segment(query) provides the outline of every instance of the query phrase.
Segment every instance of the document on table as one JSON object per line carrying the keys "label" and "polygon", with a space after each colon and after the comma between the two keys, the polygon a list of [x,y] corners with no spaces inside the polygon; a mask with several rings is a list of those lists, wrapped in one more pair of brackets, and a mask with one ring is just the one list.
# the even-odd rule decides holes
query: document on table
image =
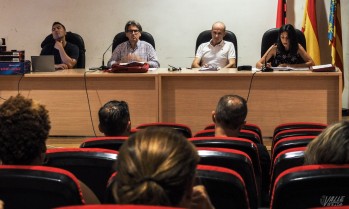
{"label": "document on table", "polygon": [[275,70],[273,71],[309,71],[309,67],[301,67],[297,68],[291,67],[273,67],[271,68]]}

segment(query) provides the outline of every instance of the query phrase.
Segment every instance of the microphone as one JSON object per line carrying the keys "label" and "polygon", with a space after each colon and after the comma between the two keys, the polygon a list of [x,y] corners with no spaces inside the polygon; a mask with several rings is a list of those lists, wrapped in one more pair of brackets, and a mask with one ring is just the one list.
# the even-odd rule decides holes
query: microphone
{"label": "microphone", "polygon": [[106,53],[110,48],[113,44],[113,43],[109,45],[109,46],[103,54],[102,61],[102,66],[99,68],[103,70],[108,69],[107,65],[106,67],[105,64],[104,57]]}
{"label": "microphone", "polygon": [[[269,67],[267,67],[267,58],[272,48],[270,48],[265,57],[265,61],[264,65],[261,70],[263,72],[273,72],[273,68]],[[274,43],[273,46],[274,47],[277,45]]]}

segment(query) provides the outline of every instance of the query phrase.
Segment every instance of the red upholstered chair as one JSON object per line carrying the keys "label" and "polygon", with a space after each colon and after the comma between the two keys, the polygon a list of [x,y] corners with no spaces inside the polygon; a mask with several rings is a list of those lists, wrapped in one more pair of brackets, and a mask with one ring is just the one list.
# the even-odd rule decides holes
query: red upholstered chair
{"label": "red upholstered chair", "polygon": [[70,205],[80,205],[84,204],[79,182],[75,176],[69,172],[61,169],[44,166],[28,166],[6,165],[0,165],[0,199],[4,201],[6,209],[23,208],[29,208],[44,209]]}
{"label": "red upholstered chair", "polygon": [[290,168],[303,165],[304,163],[304,153],[306,149],[305,145],[304,147],[299,147],[291,148],[284,150],[278,154],[275,158],[272,163],[270,174],[271,178],[270,182],[270,190],[273,186],[276,178],[284,171]]}
{"label": "red upholstered chair", "polygon": [[236,171],[243,179],[245,183],[249,201],[250,209],[254,209],[258,208],[260,200],[259,197],[259,189],[257,185],[257,181],[256,181],[252,162],[250,157],[244,152],[238,150],[232,149],[221,148],[203,147],[197,147],[199,156],[200,156],[200,160],[199,164],[217,166],[227,168]]}
{"label": "red upholstered chair", "polygon": [[272,143],[272,149],[276,143],[280,140],[287,137],[304,136],[315,136],[319,135],[322,131],[324,129],[289,129],[291,130],[286,130],[278,132],[273,138]]}
{"label": "red upholstered chair", "polygon": [[190,141],[197,147],[206,147],[223,148],[234,149],[242,151],[246,153],[250,158],[253,164],[254,172],[259,186],[261,182],[261,177],[262,173],[261,169],[259,156],[258,152],[257,145],[249,140],[241,138],[235,137],[192,137],[194,138],[189,138],[189,142]]}
{"label": "red upholstered chair", "polygon": [[184,136],[188,138],[192,137],[192,133],[190,127],[186,125],[177,123],[159,122],[155,122],[157,123],[147,123],[141,124],[137,126],[136,125],[136,129],[142,129],[153,126],[162,127],[167,127],[172,128],[178,131],[184,135]]}
{"label": "red upholstered chair", "polygon": [[215,130],[213,129],[204,129],[206,130],[201,130],[195,133],[193,137],[209,137],[207,136],[211,137],[215,136]]}
{"label": "red upholstered chair", "polygon": [[286,123],[280,124],[276,127],[275,127],[273,136],[274,136],[281,131],[287,130],[302,129],[323,129],[327,127],[328,126],[327,124],[311,122],[292,122],[290,123]]}
{"label": "red upholstered chair", "polygon": [[304,147],[308,145],[316,136],[293,136],[291,137],[287,137],[280,140],[272,147],[271,154],[271,158],[274,159],[278,154],[284,150],[297,147]]}
{"label": "red upholstered chair", "polygon": [[216,209],[229,209],[234,208],[245,209],[250,208],[249,205],[248,196],[245,184],[243,178],[236,171],[232,170],[222,167],[203,165],[198,165],[197,170],[197,177],[200,181],[205,187],[212,203]]}
{"label": "red upholstered chair", "polygon": [[94,148],[57,148],[55,149],[48,149],[46,154],[47,160],[46,165],[50,166],[64,169],[69,171],[75,175],[78,179],[86,184],[96,195],[101,202],[104,198],[105,192],[108,180],[110,176],[115,170],[114,165],[117,159],[118,152],[113,150]]}
{"label": "red upholstered chair", "polygon": [[[260,127],[258,125],[250,123],[246,123],[243,127],[242,129],[247,130],[253,131],[254,132],[258,134],[261,139],[263,138],[262,136],[262,132]],[[215,129],[215,125],[216,124],[212,123],[210,124],[205,127],[204,126],[204,130],[213,129]]]}
{"label": "red upholstered chair", "polygon": [[[248,130],[243,130],[243,128],[240,132],[238,137],[248,139],[255,143],[262,144],[263,144],[263,142],[261,138],[258,137],[260,136],[256,133],[252,131]],[[213,129],[207,129],[205,130],[201,130],[194,134],[194,137],[204,137],[211,136],[209,137],[215,136],[215,130]]]}
{"label": "red upholstered chair", "polygon": [[349,182],[349,165],[342,165],[325,164],[321,165],[308,165],[291,168],[283,172],[276,178],[274,186],[272,190],[271,209],[283,209],[306,208],[327,206],[340,205],[349,205]]}
{"label": "red upholstered chair", "polygon": [[349,206],[327,206],[329,207],[326,206],[324,207],[320,207],[308,208],[311,209],[349,209]]}
{"label": "red upholstered chair", "polygon": [[258,144],[263,144],[263,139],[259,137],[259,134],[258,134],[253,131],[249,130],[241,129],[238,137],[243,138],[249,139],[254,142]]}
{"label": "red upholstered chair", "polygon": [[54,208],[57,209],[182,209],[178,207],[154,206],[148,205],[130,205],[124,204],[120,205],[114,204],[94,204],[96,205],[91,205],[73,206],[69,206]]}
{"label": "red upholstered chair", "polygon": [[[205,165],[197,165],[197,177],[200,183],[204,185],[212,203],[216,209],[224,209],[237,208],[241,209],[250,208],[249,205],[248,196],[244,181],[240,174],[235,171],[222,167],[213,166]],[[116,172],[111,177],[109,181],[107,190],[106,203],[110,204],[115,202],[112,196],[112,189],[115,185]]]}
{"label": "red upholstered chair", "polygon": [[97,137],[89,138],[85,140],[81,143],[80,148],[100,148],[113,150],[118,151],[122,145],[128,138],[129,137],[123,136],[109,136],[107,137]]}

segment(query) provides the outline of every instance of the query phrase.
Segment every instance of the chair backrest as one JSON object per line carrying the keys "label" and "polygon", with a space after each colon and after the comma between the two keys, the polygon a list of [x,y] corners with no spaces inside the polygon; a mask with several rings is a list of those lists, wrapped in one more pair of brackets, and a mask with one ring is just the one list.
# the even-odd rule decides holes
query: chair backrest
{"label": "chair backrest", "polygon": [[250,158],[253,164],[254,171],[256,180],[258,185],[260,186],[261,184],[261,172],[262,174],[261,168],[257,145],[249,140],[241,138],[235,137],[192,137],[194,138],[189,138],[189,141],[193,143],[196,147],[206,147],[225,148],[239,150],[245,152]]}
{"label": "chair backrest", "polygon": [[245,209],[250,208],[249,205],[248,196],[244,180],[243,179],[240,174],[235,171],[222,167],[202,165],[197,165],[197,178],[199,178],[200,182],[204,185],[212,203],[216,209],[229,209],[234,208]]}
{"label": "chair backrest", "polygon": [[290,168],[303,165],[304,163],[304,155],[306,148],[307,147],[297,147],[295,148],[291,148],[283,151],[278,154],[273,161],[273,165],[271,167],[270,175],[271,179],[270,184],[270,189],[272,189],[274,185],[274,183],[277,177],[284,171]]}
{"label": "chair backrest", "polygon": [[[197,168],[196,176],[198,179],[197,183],[204,185],[212,203],[216,209],[229,209],[233,207],[242,209],[249,208],[248,196],[244,180],[237,172],[227,168],[215,166],[205,165],[198,165]],[[112,193],[116,183],[116,172],[111,177],[108,184],[106,197],[105,202],[107,204],[116,204],[115,200],[113,197]]]}
{"label": "chair backrest", "polygon": [[238,137],[243,138],[249,139],[250,140],[257,144],[263,144],[263,139],[259,137],[259,135],[255,132],[250,130],[242,129],[241,129],[239,133]]}
{"label": "chair backrest", "polygon": [[186,125],[177,123],[158,122],[157,122],[155,123],[147,123],[141,124],[137,126],[136,125],[136,129],[143,129],[149,127],[166,127],[171,128],[175,130],[176,130],[182,134],[186,137],[188,138],[192,137],[192,133],[190,127]]}
{"label": "chair backrest", "polygon": [[54,208],[57,209],[180,209],[182,208],[174,207],[160,206],[142,205],[121,204],[118,205],[116,204],[95,204],[91,205],[87,205],[73,206],[69,206]]}
{"label": "chair backrest", "polygon": [[192,136],[194,137],[211,137],[215,136],[215,130],[213,129],[204,129],[206,130],[201,130],[197,132]]}
{"label": "chair backrest", "polygon": [[80,148],[100,148],[113,150],[118,151],[122,145],[128,138],[129,137],[123,136],[109,136],[107,137],[97,137],[89,138],[85,140],[81,143]]}
{"label": "chair backrest", "polygon": [[[126,41],[128,41],[128,39],[125,32],[118,32],[120,33],[116,34],[113,40],[112,48],[113,52],[115,48],[120,44]],[[145,41],[152,45],[155,50],[155,42],[153,37],[150,33],[143,31],[142,30],[140,40]]]}
{"label": "chair backrest", "polygon": [[[198,47],[203,43],[208,42],[212,39],[211,30],[204,30],[206,31],[202,31],[198,36],[196,41],[195,54],[196,54]],[[234,44],[236,58],[235,59],[236,62],[235,65],[238,66],[238,50],[237,39],[235,35],[232,31],[226,30],[226,34],[223,39],[223,40],[231,42]]]}
{"label": "chair backrest", "polygon": [[298,147],[304,147],[308,145],[316,136],[294,136],[292,137],[287,137],[280,140],[274,145],[271,151],[271,158],[273,159],[281,152],[287,149]]}
{"label": "chair backrest", "polygon": [[325,165],[308,165],[291,168],[281,173],[275,181],[272,193],[271,209],[281,209],[307,208],[324,206],[343,205],[349,205],[349,182],[349,164],[343,165],[323,164]]}
{"label": "chair backrest", "polygon": [[275,127],[273,135],[274,136],[280,132],[281,131],[287,130],[300,129],[324,129],[328,126],[327,124],[311,122],[294,122],[292,123],[286,123],[280,124],[276,127]]}
{"label": "chair backrest", "polygon": [[69,172],[61,169],[43,166],[28,166],[6,165],[0,165],[0,196],[6,205],[6,209],[31,208],[44,209],[70,205],[79,205],[84,204],[84,200],[82,196],[79,182],[75,176]]}
{"label": "chair backrest", "polygon": [[[79,57],[77,61],[76,68],[85,68],[85,59],[86,61],[85,54],[86,51],[84,41],[82,37],[79,34],[75,33],[69,31],[69,32],[66,33],[66,41],[67,41],[74,44],[78,46],[79,50]],[[54,43],[54,38],[53,40],[52,34],[49,34],[43,41],[41,44],[41,48],[43,48],[45,45]]]}
{"label": "chair backrest", "polygon": [[[239,134],[238,137],[248,139],[257,144],[263,144],[263,143],[262,139],[260,139],[258,134],[254,132],[249,130],[241,129]],[[193,137],[210,137],[215,136],[215,130],[213,129],[204,129],[206,130],[201,130],[195,133]]]}
{"label": "chair backrest", "polygon": [[315,136],[319,135],[322,131],[322,129],[295,129],[293,130],[285,130],[280,132],[276,134],[272,141],[272,151],[274,146],[279,140],[280,140],[287,137],[304,136]]}
{"label": "chair backrest", "polygon": [[104,199],[104,197],[108,179],[115,170],[113,167],[117,159],[118,152],[111,150],[95,148],[58,148],[54,149],[48,149],[46,154],[47,160],[46,165],[50,166],[64,169],[69,171],[74,174],[77,178],[86,184],[96,195],[100,201]]}
{"label": "chair backrest", "polygon": [[[242,128],[242,129],[247,130],[253,131],[254,132],[258,134],[260,139],[264,138],[262,136],[262,132],[260,127],[258,125],[250,123],[246,123]],[[204,130],[215,129],[215,124],[213,123],[210,124],[204,127]]]}
{"label": "chair backrest", "polygon": [[260,201],[259,196],[260,189],[259,189],[256,181],[252,162],[249,156],[244,152],[238,150],[232,149],[221,148],[203,147],[197,147],[198,153],[200,157],[199,164],[217,166],[227,168],[235,171],[240,174],[243,179],[245,183],[248,196],[249,202],[251,209],[257,209]]}
{"label": "chair backrest", "polygon": [[[261,58],[265,53],[273,44],[277,43],[278,38],[279,28],[273,28],[268,30],[263,34],[263,35],[261,43]],[[298,42],[298,43],[302,45],[305,50],[306,50],[306,40],[303,32],[298,29],[295,29]]]}

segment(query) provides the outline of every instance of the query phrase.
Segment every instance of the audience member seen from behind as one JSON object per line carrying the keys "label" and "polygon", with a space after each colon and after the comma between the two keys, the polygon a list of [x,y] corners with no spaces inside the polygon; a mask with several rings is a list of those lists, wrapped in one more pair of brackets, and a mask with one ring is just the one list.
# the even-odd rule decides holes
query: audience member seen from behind
{"label": "audience member seen from behind", "polygon": [[198,47],[195,57],[192,64],[192,68],[200,68],[201,66],[205,67],[214,66],[222,68],[230,68],[235,67],[235,60],[236,56],[235,51],[234,44],[231,42],[223,40],[223,39],[226,34],[226,27],[224,23],[220,22],[215,22],[212,26],[211,34],[213,38],[209,42],[203,43]]}
{"label": "audience member seen from behind", "polygon": [[[282,26],[279,30],[278,38],[277,43],[271,46],[266,52],[260,60],[256,63],[256,67],[260,69],[266,63],[267,67],[309,67],[315,65],[314,61],[297,40],[296,30],[294,28],[291,24],[287,24]],[[272,63],[267,63],[268,60],[273,57],[274,58]]]}
{"label": "audience member seen from behind", "polygon": [[126,23],[125,28],[125,32],[128,40],[118,45],[113,51],[112,56],[108,62],[108,67],[115,63],[127,63],[135,61],[140,62],[147,62],[151,68],[156,68],[160,67],[157,56],[156,52],[152,45],[147,42],[140,40],[141,35],[142,31],[142,27],[137,21],[131,20]]}
{"label": "audience member seen from behind", "polygon": [[55,42],[53,43],[48,44],[43,47],[41,52],[40,55],[54,55],[55,64],[55,68],[58,69],[69,69],[73,68],[76,64],[79,57],[79,49],[76,45],[66,41],[66,31],[65,27],[62,23],[58,22],[54,22],[52,26],[52,35]]}
{"label": "audience member seen from behind", "polygon": [[237,137],[240,131],[245,123],[245,121],[247,114],[247,103],[245,99],[237,95],[226,95],[221,97],[217,105],[216,110],[212,112],[212,118],[215,125],[215,136],[222,136]]}
{"label": "audience member seen from behind", "polygon": [[122,204],[132,204],[153,205],[202,209],[213,209],[204,187],[202,185],[198,186],[194,186],[194,182],[197,164],[199,160],[198,154],[194,146],[183,136],[176,131],[169,128],[150,127],[139,131],[133,135],[124,143],[119,151],[117,166],[118,172],[116,178],[116,185],[113,189],[113,195],[117,203]]}
{"label": "audience member seen from behind", "polygon": [[112,100],[103,105],[100,109],[98,113],[99,117],[99,128],[100,132],[104,133],[105,136],[127,136],[130,134],[131,126],[130,115],[128,105],[125,101],[122,101]]}
{"label": "audience member seen from behind", "polygon": [[[238,137],[240,131],[246,123],[246,119],[248,111],[247,105],[247,101],[240,96],[236,95],[226,95],[221,97],[217,105],[216,110],[212,112],[212,119],[215,124],[215,136],[222,137]],[[269,172],[271,161],[267,148],[262,144],[256,144],[257,146],[262,172],[262,183],[261,188],[263,197],[262,198],[262,205],[264,206],[268,205],[269,200],[268,197],[269,184],[270,180]]]}
{"label": "audience member seen from behind", "polygon": [[305,152],[305,164],[349,164],[349,121],[343,121],[331,125],[325,129],[324,129],[322,133],[309,143]]}
{"label": "audience member seen from behind", "polygon": [[[6,100],[0,107],[0,159],[2,164],[7,165],[43,165],[45,159],[46,147],[46,142],[51,127],[48,112],[44,106],[30,99],[24,98],[21,94]],[[85,201],[90,204],[99,202],[95,195],[87,186],[80,182],[80,184]]]}

